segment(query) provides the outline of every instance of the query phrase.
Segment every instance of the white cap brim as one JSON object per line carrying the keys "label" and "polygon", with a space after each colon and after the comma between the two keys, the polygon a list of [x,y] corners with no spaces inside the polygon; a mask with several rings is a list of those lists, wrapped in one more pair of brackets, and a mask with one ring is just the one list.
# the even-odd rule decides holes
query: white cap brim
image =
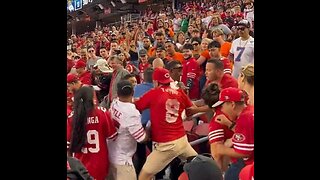
{"label": "white cap brim", "polygon": [[211,106],[214,107],[212,108],[219,106],[223,103],[223,101],[219,101],[217,102]]}

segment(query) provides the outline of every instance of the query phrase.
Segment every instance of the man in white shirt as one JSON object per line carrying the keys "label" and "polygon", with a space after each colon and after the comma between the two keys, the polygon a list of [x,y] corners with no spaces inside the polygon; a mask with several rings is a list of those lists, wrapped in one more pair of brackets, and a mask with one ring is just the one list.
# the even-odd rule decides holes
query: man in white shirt
{"label": "man in white shirt", "polygon": [[137,142],[142,142],[147,140],[148,136],[141,123],[141,115],[132,102],[133,100],[133,86],[129,81],[125,80],[121,80],[117,85],[117,90],[118,98],[115,98],[111,104],[110,110],[112,118],[117,128],[118,136],[116,140],[112,141],[108,141],[108,145],[110,166],[109,172],[111,180],[136,180],[137,176],[133,165],[132,158],[136,150],[137,146]]}
{"label": "man in white shirt", "polygon": [[237,23],[237,29],[240,37],[236,39],[232,42],[228,59],[232,61],[233,63],[233,69],[232,76],[236,78],[238,78],[240,72],[242,67],[247,65],[251,63],[252,64],[254,64],[254,38],[249,35],[250,27],[250,23],[249,21],[244,19]]}

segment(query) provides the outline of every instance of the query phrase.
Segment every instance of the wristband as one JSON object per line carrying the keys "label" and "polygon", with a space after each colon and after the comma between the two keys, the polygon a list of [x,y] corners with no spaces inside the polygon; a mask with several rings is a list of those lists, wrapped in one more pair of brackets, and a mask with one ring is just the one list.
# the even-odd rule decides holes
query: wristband
{"label": "wristband", "polygon": [[230,131],[236,124],[237,123],[233,121],[231,125],[229,127]]}

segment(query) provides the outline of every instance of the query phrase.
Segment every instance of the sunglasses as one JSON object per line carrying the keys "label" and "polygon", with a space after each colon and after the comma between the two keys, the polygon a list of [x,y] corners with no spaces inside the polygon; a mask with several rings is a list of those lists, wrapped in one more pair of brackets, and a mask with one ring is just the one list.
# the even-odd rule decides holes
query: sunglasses
{"label": "sunglasses", "polygon": [[191,45],[195,46],[198,46],[200,44],[198,43],[195,43]]}
{"label": "sunglasses", "polygon": [[244,31],[245,29],[245,27],[238,27],[237,30],[239,30]]}
{"label": "sunglasses", "polygon": [[94,50],[90,50],[87,52],[91,53],[95,51]]}

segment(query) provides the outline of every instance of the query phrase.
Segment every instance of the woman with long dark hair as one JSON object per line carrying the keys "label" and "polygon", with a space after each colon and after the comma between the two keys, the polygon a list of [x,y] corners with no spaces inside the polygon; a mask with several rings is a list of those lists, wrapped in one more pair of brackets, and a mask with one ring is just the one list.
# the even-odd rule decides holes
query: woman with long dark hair
{"label": "woman with long dark hair", "polygon": [[117,135],[117,132],[108,112],[106,108],[100,107],[96,107],[94,104],[94,89],[89,86],[82,86],[76,93],[74,99],[74,103],[73,112],[68,116],[67,125],[67,141],[70,142],[70,147],[69,152],[74,154],[74,156],[80,160],[88,170],[91,175],[97,180],[103,180],[107,177],[108,173],[109,163],[108,155],[108,151],[106,139],[115,139]]}

